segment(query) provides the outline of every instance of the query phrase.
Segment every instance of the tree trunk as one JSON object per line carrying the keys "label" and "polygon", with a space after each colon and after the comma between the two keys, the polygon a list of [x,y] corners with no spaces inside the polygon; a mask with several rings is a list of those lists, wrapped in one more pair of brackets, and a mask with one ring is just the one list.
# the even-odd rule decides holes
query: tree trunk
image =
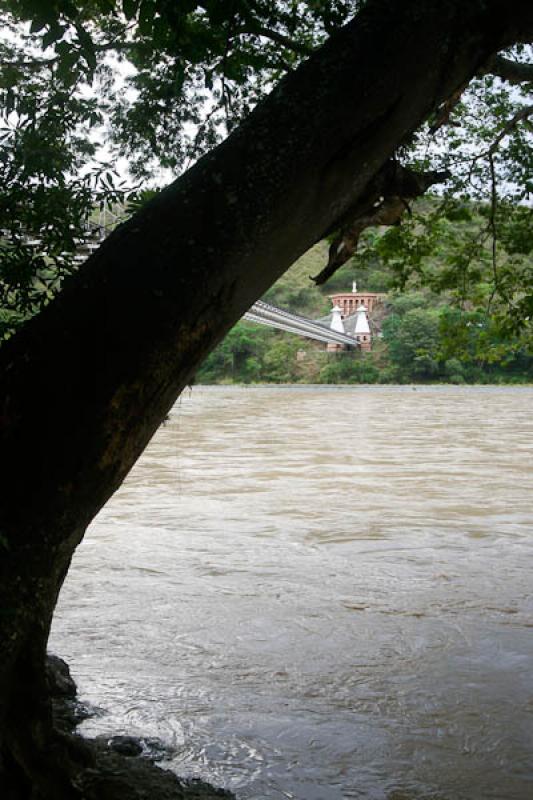
{"label": "tree trunk", "polygon": [[533,8],[517,0],[486,0],[478,2],[427,0],[370,0],[362,13],[284,81],[233,135],[111,235],[49,307],[4,346],[0,354],[0,449],[2,461],[2,501],[0,511],[0,723],[4,789],[14,797],[57,798],[82,796],[72,781],[80,765],[51,734],[51,720],[44,676],[45,650],[53,609],[73,552],[91,519],[119,486],[200,362],[258,297],[303,253],[360,201],[370,180],[427,116],[480,68],[490,55],[533,31]]}

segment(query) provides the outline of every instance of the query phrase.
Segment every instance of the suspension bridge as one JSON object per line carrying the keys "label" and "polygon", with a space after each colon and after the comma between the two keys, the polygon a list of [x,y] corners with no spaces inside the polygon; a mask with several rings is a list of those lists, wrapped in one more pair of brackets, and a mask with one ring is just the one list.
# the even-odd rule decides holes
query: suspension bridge
{"label": "suspension bridge", "polygon": [[352,336],[332,330],[324,324],[296,314],[278,308],[263,301],[257,301],[244,315],[243,319],[252,322],[272,327],[281,330],[287,331],[293,334],[327,343],[340,344],[351,347],[359,347],[359,342]]}

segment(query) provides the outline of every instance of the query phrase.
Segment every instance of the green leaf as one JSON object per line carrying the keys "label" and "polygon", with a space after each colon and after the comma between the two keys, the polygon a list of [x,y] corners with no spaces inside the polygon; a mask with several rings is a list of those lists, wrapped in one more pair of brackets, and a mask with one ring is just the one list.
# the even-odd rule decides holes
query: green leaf
{"label": "green leaf", "polygon": [[45,28],[49,23],[49,19],[42,17],[35,17],[32,21],[30,27],[30,33],[37,33]]}
{"label": "green leaf", "polygon": [[122,0],[122,9],[125,16],[128,21],[136,17],[140,4],[140,0]]}
{"label": "green leaf", "polygon": [[142,0],[139,9],[139,30],[143,35],[148,36],[152,33],[156,11],[155,0]]}
{"label": "green leaf", "polygon": [[52,24],[46,34],[44,34],[42,40],[42,44],[45,49],[49,47],[55,42],[62,38],[65,31],[64,27],[56,24]]}
{"label": "green leaf", "polygon": [[94,44],[90,35],[81,24],[76,24],[76,30],[77,34],[83,56],[89,68],[92,70],[96,69],[97,62]]}

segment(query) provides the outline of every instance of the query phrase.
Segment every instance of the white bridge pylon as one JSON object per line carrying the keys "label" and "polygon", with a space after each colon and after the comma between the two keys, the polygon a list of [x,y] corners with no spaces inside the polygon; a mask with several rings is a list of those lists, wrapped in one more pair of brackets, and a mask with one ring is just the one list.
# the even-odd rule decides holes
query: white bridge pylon
{"label": "white bridge pylon", "polygon": [[335,343],[355,347],[359,346],[358,341],[352,336],[331,330],[330,328],[323,324],[307,318],[278,308],[262,301],[257,301],[243,316],[244,320],[284,330],[297,335],[327,343]]}

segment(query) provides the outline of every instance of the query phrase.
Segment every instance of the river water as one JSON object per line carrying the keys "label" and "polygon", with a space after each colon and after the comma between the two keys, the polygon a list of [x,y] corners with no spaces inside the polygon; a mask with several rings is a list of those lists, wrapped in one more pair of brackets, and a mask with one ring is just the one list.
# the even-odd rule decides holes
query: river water
{"label": "river water", "polygon": [[219,388],[195,388],[183,395],[122,488],[96,519],[75,557],[55,617],[51,649],[69,660],[82,698],[103,710],[81,726],[87,735],[126,733],[160,738],[169,751],[166,765],[181,775],[198,776],[230,789],[242,799],[366,800],[530,800],[533,796],[533,435],[533,389],[505,388],[406,387],[398,388]]}

